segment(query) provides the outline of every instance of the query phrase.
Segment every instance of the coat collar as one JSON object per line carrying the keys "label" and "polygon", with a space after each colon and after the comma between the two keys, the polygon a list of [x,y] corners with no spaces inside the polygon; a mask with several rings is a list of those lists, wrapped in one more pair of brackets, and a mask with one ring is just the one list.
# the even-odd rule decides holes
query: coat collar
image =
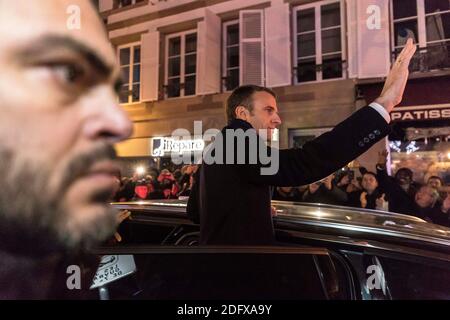
{"label": "coat collar", "polygon": [[238,119],[234,119],[224,128],[227,129],[235,129],[233,130],[240,129],[247,130],[253,128],[251,124],[248,122],[244,120]]}

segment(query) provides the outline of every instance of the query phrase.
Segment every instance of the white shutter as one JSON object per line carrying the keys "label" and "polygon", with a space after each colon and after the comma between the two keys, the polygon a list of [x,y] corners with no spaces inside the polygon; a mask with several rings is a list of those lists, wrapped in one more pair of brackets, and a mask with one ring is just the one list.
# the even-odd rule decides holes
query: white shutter
{"label": "white shutter", "polygon": [[159,77],[159,65],[160,43],[160,35],[158,31],[154,31],[142,35],[141,40],[141,101],[158,101]]}
{"label": "white shutter", "polygon": [[[384,77],[388,74],[390,67],[389,14],[389,0],[356,0],[357,14],[357,42],[358,78],[362,79],[367,78]],[[379,22],[378,26],[374,27],[374,21]]]}
{"label": "white shutter", "polygon": [[215,14],[208,9],[205,9],[205,20],[198,23],[197,64],[197,70],[196,85],[197,87],[196,94],[200,95],[211,94],[220,92],[221,76],[220,67],[221,45],[220,41],[221,37],[221,19]]}
{"label": "white shutter", "polygon": [[347,60],[348,68],[348,72],[349,78],[357,78],[358,74],[357,63],[357,54],[358,56],[357,47],[357,21],[356,0],[346,0],[347,24],[347,29],[348,49]]}
{"label": "white shutter", "polygon": [[292,80],[291,52],[290,45],[290,21],[289,4],[286,3],[273,6],[266,9],[264,18],[265,22],[265,43],[266,81],[265,85],[268,87],[273,87],[290,85]]}
{"label": "white shutter", "polygon": [[100,0],[99,5],[99,11],[102,12],[104,12],[113,9],[113,0]]}
{"label": "white shutter", "polygon": [[239,21],[240,25],[240,84],[243,85],[250,84],[264,86],[264,51],[263,10],[242,10],[240,13],[240,17]]}

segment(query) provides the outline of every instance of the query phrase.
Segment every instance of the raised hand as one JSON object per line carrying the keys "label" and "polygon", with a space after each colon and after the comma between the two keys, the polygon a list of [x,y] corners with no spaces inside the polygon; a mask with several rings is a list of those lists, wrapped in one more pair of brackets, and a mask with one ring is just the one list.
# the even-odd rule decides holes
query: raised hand
{"label": "raised hand", "polygon": [[329,176],[324,179],[323,182],[325,186],[328,190],[331,190],[333,186],[332,187],[332,182],[335,176],[334,174],[333,174]]}
{"label": "raised hand", "polygon": [[450,193],[449,193],[444,200],[442,206],[442,211],[449,211],[450,209]]}
{"label": "raised hand", "polygon": [[388,152],[385,148],[383,151],[379,152],[378,153],[378,159],[377,164],[382,165],[386,165],[387,161],[387,157],[389,153]]}
{"label": "raised hand", "polygon": [[383,192],[382,196],[376,199],[376,209],[379,210],[388,211],[388,204],[385,198],[385,194]]}
{"label": "raised hand", "polygon": [[381,95],[374,101],[381,105],[389,112],[391,112],[393,108],[401,102],[407,81],[409,73],[408,67],[411,60],[416,50],[416,46],[414,45],[413,40],[409,37],[405,46],[397,58],[390,71],[385,82]]}
{"label": "raised hand", "polygon": [[312,183],[314,184],[311,184],[308,186],[309,190],[310,193],[313,194],[319,189],[320,185],[321,184],[316,183]]}
{"label": "raised hand", "polygon": [[366,193],[365,191],[361,193],[360,198],[361,207],[364,208],[368,207],[367,206],[367,200],[366,195],[367,197],[367,191]]}

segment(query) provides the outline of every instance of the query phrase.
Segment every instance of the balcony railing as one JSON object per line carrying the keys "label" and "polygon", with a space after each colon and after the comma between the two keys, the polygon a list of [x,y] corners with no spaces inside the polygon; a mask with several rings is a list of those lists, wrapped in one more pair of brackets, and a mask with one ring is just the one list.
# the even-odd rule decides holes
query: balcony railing
{"label": "balcony railing", "polygon": [[[425,72],[437,70],[441,70],[450,68],[450,41],[445,41],[431,44],[424,48],[419,48],[416,52],[411,61],[410,66],[410,72]],[[400,53],[401,49],[399,49],[392,53],[392,62],[394,62],[399,53]]]}

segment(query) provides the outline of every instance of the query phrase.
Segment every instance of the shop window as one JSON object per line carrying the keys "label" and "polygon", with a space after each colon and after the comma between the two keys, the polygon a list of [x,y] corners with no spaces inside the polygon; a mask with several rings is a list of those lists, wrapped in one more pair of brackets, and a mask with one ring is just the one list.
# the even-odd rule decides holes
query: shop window
{"label": "shop window", "polygon": [[312,140],[313,140],[324,133],[331,131],[332,128],[328,127],[324,128],[308,129],[290,129],[288,133],[289,137],[289,148],[302,148],[304,144]]}
{"label": "shop window", "polygon": [[123,83],[122,87],[119,94],[119,102],[124,104],[129,103],[135,103],[140,101],[140,93],[141,53],[141,48],[140,44],[126,45],[128,46],[119,47],[118,52]]}
{"label": "shop window", "polygon": [[343,47],[345,47],[343,40],[343,25],[342,6],[341,2],[332,2],[328,1],[299,6],[294,9],[294,50],[296,77],[295,82],[299,83],[332,79],[344,78],[343,62],[344,58]]}
{"label": "shop window", "polygon": [[[450,136],[444,135],[437,135],[435,136],[404,141],[398,140],[389,140],[391,158],[392,172],[394,173],[400,168],[405,167],[411,169],[414,174],[414,180],[420,183],[425,183],[430,176],[439,176],[447,182],[450,177]],[[419,128],[410,130],[417,131],[419,136],[421,132],[431,131],[429,128]],[[431,129],[431,130],[442,131],[442,128]]]}

